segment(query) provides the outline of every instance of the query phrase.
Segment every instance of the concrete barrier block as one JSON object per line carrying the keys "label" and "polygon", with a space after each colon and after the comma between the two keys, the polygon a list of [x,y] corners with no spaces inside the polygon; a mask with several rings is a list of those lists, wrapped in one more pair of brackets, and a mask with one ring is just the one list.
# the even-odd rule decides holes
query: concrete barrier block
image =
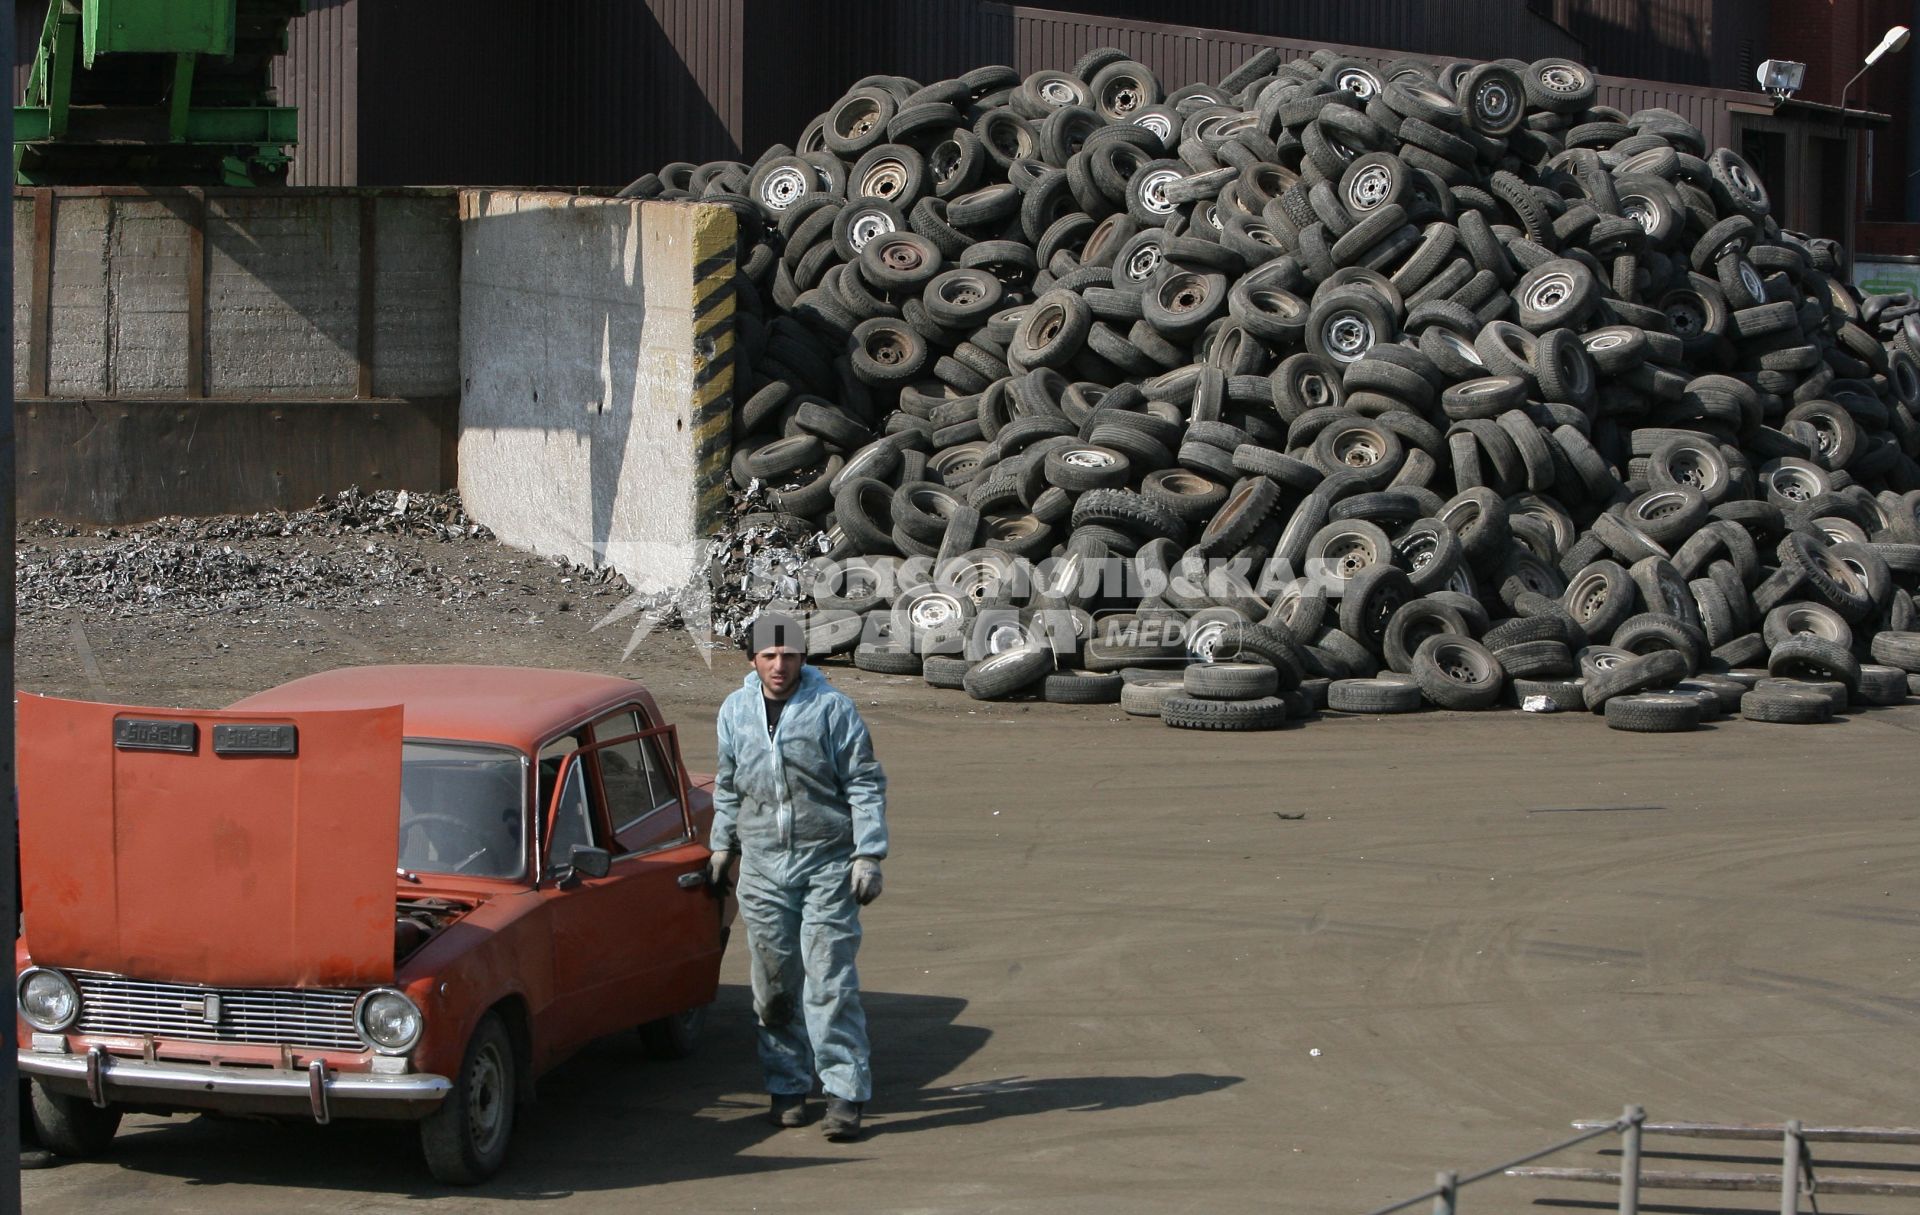
{"label": "concrete barrier block", "polygon": [[724,469],[724,416],[730,416],[733,215],[723,208],[506,190],[462,193],[460,487],[469,511],[509,544],[617,570],[642,590],[678,589],[696,574],[715,505],[714,449]]}

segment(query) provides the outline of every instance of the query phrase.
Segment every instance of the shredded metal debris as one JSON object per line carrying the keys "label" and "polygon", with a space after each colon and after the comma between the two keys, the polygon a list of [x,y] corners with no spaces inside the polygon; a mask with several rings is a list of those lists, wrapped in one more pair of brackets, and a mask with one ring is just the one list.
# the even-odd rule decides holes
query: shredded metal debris
{"label": "shredded metal debris", "polygon": [[[198,518],[170,517],[139,525],[88,530],[46,519],[23,524],[16,548],[16,601],[19,612],[70,611],[119,616],[167,613],[196,615],[279,606],[379,609],[401,597],[451,603],[497,595],[505,581],[498,573],[498,544],[490,531],[467,516],[457,494],[346,490],[325,498],[307,510]],[[548,561],[569,585],[624,588],[624,581],[611,569],[588,569],[557,559]]]}

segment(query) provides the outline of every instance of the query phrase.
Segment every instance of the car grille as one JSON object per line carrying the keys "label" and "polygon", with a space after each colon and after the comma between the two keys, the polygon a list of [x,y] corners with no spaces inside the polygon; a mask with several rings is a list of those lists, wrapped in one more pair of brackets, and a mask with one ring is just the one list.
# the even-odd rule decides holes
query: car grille
{"label": "car grille", "polygon": [[[362,1052],[368,1049],[356,1029],[353,1011],[358,991],[330,989],[222,988],[141,981],[100,973],[70,972],[80,989],[82,1005],[75,1032],[94,1035],[143,1036],[202,1042],[301,1046]],[[217,1019],[207,1013],[207,1003],[217,998]]]}

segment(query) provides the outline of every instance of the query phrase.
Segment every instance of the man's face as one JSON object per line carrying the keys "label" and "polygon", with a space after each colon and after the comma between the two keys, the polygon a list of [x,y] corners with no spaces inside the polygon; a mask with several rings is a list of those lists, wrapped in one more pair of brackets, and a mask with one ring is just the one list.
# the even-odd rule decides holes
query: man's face
{"label": "man's face", "polygon": [[752,659],[753,665],[761,680],[766,694],[777,700],[785,700],[797,686],[805,657],[798,651],[782,646],[770,646],[755,653]]}

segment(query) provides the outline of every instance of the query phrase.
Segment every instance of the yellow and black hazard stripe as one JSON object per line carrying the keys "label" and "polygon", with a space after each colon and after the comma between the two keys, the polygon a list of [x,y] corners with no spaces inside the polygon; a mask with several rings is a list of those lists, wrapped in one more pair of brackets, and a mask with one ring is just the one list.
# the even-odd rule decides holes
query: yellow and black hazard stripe
{"label": "yellow and black hazard stripe", "polygon": [[696,523],[702,534],[713,534],[723,526],[726,514],[734,398],[737,221],[732,211],[719,206],[701,206],[694,224],[693,273],[693,388],[691,410],[696,456]]}

